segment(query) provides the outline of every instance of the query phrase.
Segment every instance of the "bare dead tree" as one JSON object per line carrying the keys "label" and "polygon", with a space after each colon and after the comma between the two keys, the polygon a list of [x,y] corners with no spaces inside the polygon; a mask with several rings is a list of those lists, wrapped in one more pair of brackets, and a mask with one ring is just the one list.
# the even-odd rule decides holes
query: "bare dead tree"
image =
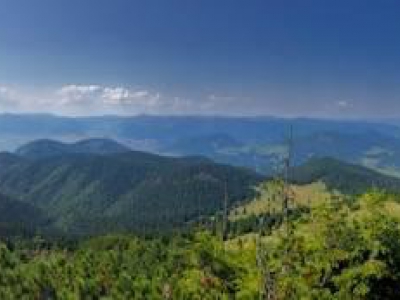
{"label": "bare dead tree", "polygon": [[202,223],[202,217],[201,200],[201,190],[202,189],[198,188],[196,194],[197,212],[197,225],[200,229],[201,228],[203,224]]}
{"label": "bare dead tree", "polygon": [[[293,204],[291,203],[293,199],[290,183],[290,171],[292,166],[293,146],[293,128],[291,125],[289,129],[289,134],[287,138],[287,150],[283,159],[283,169],[280,176],[278,176],[278,182],[280,182],[280,189],[277,194],[271,195],[271,199],[281,201],[282,224],[285,228],[286,238],[287,243],[283,251],[282,255],[288,255],[290,248],[290,240],[292,233],[292,228],[290,220],[290,211]],[[268,250],[263,245],[261,239],[261,230],[258,231],[257,242],[256,248],[257,264],[261,272],[260,290],[259,297],[264,300],[273,300],[277,299],[275,280],[275,274],[270,270],[266,260]],[[271,209],[274,209],[273,205],[268,204],[268,213],[271,217]],[[282,273],[288,272],[288,266],[283,266]]]}
{"label": "bare dead tree", "polygon": [[[291,194],[290,181],[289,183],[290,177],[290,171],[292,164],[293,132],[293,128],[294,127],[290,126],[289,131],[289,135],[287,141],[287,151],[286,156],[284,159],[284,167],[283,190],[282,209],[284,220],[285,225],[287,228],[289,230],[289,220],[290,208]],[[288,230],[287,235],[291,234]]]}
{"label": "bare dead tree", "polygon": [[222,241],[224,242],[227,240],[228,236],[228,193],[228,189],[227,180],[225,180],[224,185],[224,192],[223,207],[222,226]]}

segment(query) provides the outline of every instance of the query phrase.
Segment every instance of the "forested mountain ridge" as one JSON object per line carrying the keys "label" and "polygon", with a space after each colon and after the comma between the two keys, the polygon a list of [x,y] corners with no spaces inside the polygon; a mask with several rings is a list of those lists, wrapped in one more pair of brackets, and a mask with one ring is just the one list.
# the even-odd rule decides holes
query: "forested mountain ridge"
{"label": "forested mountain ridge", "polygon": [[292,168],[290,174],[291,180],[295,183],[302,184],[306,184],[314,182],[321,181],[326,184],[328,188],[338,190],[345,193],[364,193],[367,189],[375,188],[393,192],[400,192],[400,179],[386,175],[360,165],[348,163],[329,157],[323,157],[321,158],[313,158],[300,166]]}
{"label": "forested mountain ridge", "polygon": [[[50,155],[46,158],[34,155],[33,158],[22,157],[16,154],[2,153],[0,157],[0,191],[12,197],[26,201],[48,213],[54,222],[55,227],[68,233],[79,234],[98,233],[111,231],[148,230],[162,228],[182,227],[184,223],[202,215],[210,215],[221,209],[226,188],[230,203],[243,200],[252,195],[252,188],[263,178],[254,172],[246,169],[217,164],[208,159],[200,157],[165,157],[137,151],[130,151],[105,155],[89,153],[71,153]],[[44,151],[47,151],[48,142],[34,145],[45,145]]]}
{"label": "forested mountain ridge", "polygon": [[[110,231],[141,230],[154,230],[155,228],[182,227],[184,223],[202,216],[210,215],[221,209],[226,185],[230,204],[244,200],[252,194],[252,188],[259,183],[262,177],[247,169],[217,164],[204,157],[166,157],[138,151],[133,151],[113,141],[104,139],[94,139],[68,144],[47,140],[41,140],[24,145],[14,153],[0,153],[0,191],[14,198],[24,201],[48,214],[56,228],[75,234],[98,233]],[[328,188],[340,190],[345,193],[361,193],[370,188],[375,187],[395,192],[400,190],[400,180],[357,165],[346,163],[333,158],[312,158],[306,163],[291,170],[291,180],[295,183],[302,184],[323,181]],[[220,136],[221,143],[230,140]]]}
{"label": "forested mountain ridge", "polygon": [[53,140],[43,139],[33,141],[18,148],[15,152],[16,154],[24,157],[33,159],[42,158],[47,158],[53,156],[57,156],[69,154],[77,154],[81,153],[102,155],[126,152],[130,151],[131,149],[110,139],[91,138],[72,143],[65,143]]}
{"label": "forested mountain ridge", "polygon": [[[41,140],[24,145],[14,153],[0,152],[0,191],[14,199],[19,199],[32,206],[45,212],[53,222],[54,228],[75,234],[99,233],[111,231],[154,230],[158,228],[181,227],[187,222],[202,216],[209,216],[222,209],[226,185],[230,203],[242,201],[252,195],[252,188],[264,178],[248,169],[217,164],[204,157],[168,157],[137,151],[131,151],[126,147],[110,140],[102,139],[92,139],[69,144],[48,140]],[[293,183],[303,184],[321,181],[329,188],[339,190],[345,193],[361,193],[370,188],[375,187],[395,192],[400,190],[400,180],[377,172],[364,167],[343,162],[336,159],[326,157],[311,159],[306,163],[291,170],[291,179]],[[220,143],[231,142],[225,136],[219,136]]]}

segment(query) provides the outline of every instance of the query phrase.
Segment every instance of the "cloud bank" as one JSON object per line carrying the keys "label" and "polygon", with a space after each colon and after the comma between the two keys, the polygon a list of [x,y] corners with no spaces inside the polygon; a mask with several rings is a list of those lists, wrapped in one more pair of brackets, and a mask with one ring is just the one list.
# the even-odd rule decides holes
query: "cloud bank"
{"label": "cloud bank", "polygon": [[[43,90],[36,88],[29,91],[19,88],[0,84],[0,112],[27,113],[51,113],[74,116],[83,116],[113,114],[124,115],[150,114],[159,115],[272,115],[292,117],[300,115],[290,113],[305,111],[305,116],[332,117],[333,115],[340,116],[351,116],[357,108],[353,99],[340,100],[318,99],[312,102],[312,111],[300,101],[296,101],[296,97],[284,99],[278,96],[262,97],[253,97],[249,95],[239,96],[223,93],[211,93],[193,97],[167,94],[151,89],[125,86],[119,85],[115,86],[96,84],[70,84]],[[313,116],[310,111],[317,112]]]}
{"label": "cloud bank", "polygon": [[[229,96],[221,96],[213,94],[197,98],[162,94],[161,92],[142,88],[136,88],[120,86],[112,86],[92,84],[69,84],[54,89],[43,91],[24,91],[20,89],[0,85],[0,112],[33,113],[54,113],[68,115],[91,115],[114,114],[130,115],[139,114],[168,114],[173,115],[182,114],[228,114],[237,106],[241,103],[237,98]],[[241,107],[237,107],[238,112],[243,111]]]}
{"label": "cloud bank", "polygon": [[118,114],[160,113],[165,112],[172,113],[187,109],[189,107],[187,101],[178,97],[173,97],[162,95],[158,92],[145,89],[116,86],[90,85],[69,84],[50,91],[40,92],[28,92],[4,86],[0,86],[0,112],[45,112],[72,115]]}

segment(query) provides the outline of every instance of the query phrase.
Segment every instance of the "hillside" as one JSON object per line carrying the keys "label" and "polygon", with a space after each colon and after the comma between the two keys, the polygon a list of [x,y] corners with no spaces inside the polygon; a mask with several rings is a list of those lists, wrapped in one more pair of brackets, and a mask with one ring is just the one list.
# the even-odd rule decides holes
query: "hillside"
{"label": "hillside", "polygon": [[55,220],[54,226],[69,233],[94,233],[112,231],[166,229],[182,225],[186,222],[203,214],[212,214],[221,208],[226,184],[230,203],[241,201],[253,193],[251,188],[263,178],[249,170],[214,163],[207,159],[196,157],[173,158],[133,151],[108,155],[81,154],[52,156],[45,159],[28,159],[9,154],[0,155],[0,191],[17,198],[25,200],[46,212]]}
{"label": "hillside", "polygon": [[[397,193],[400,191],[400,180],[374,171],[359,165],[350,164],[328,157],[323,158],[315,158],[302,165],[291,170],[291,177],[290,193],[293,207],[296,207],[304,212],[311,208],[328,202],[332,199],[342,199],[353,198],[354,194],[362,194],[370,189],[375,188],[381,189],[385,191]],[[274,181],[267,181],[257,187],[257,197],[247,202],[245,202],[231,209],[229,216],[233,233],[236,234],[251,233],[256,230],[259,226],[260,219],[267,218],[271,218],[270,213],[281,210],[282,203],[276,200],[279,196],[283,187]],[[398,206],[392,206],[390,210],[394,211],[398,210]]]}
{"label": "hillside", "polygon": [[29,203],[23,202],[4,195],[0,193],[0,237],[5,237],[15,235],[33,235],[37,229],[46,227],[46,225],[50,222],[43,212],[34,206]]}
{"label": "hillside", "polygon": [[[271,199],[276,195],[279,188],[272,182],[267,182],[259,187],[257,197],[232,209],[229,214],[230,220],[234,222],[240,220],[245,219],[252,216],[259,217],[266,214],[273,209],[278,210],[282,207],[280,202],[274,207],[271,206]],[[333,193],[329,191],[324,183],[320,182],[309,183],[311,184],[299,185],[291,185],[290,188],[292,196],[293,204],[297,206],[310,206],[323,203],[332,197]]]}
{"label": "hillside", "polygon": [[398,198],[386,194],[373,192],[355,198],[350,201],[333,199],[312,206],[298,218],[291,219],[286,224],[257,222],[249,233],[223,241],[219,231],[211,232],[204,228],[184,235],[173,234],[159,238],[142,238],[130,235],[109,235],[87,239],[77,243],[53,242],[37,238],[26,241],[0,243],[0,264],[2,268],[0,291],[0,299],[33,299],[39,295],[40,299],[202,299],[206,300],[225,299],[311,299],[330,299],[334,300],[349,299],[398,299],[400,276],[400,206]]}
{"label": "hillside", "polygon": [[315,158],[311,159],[306,163],[291,170],[291,177],[292,181],[298,184],[305,184],[320,181],[324,182],[329,189],[334,189],[346,193],[362,193],[371,188],[376,188],[394,192],[398,192],[400,189],[400,179],[386,175],[365,167],[359,165],[347,163],[333,158],[326,157],[322,158]]}

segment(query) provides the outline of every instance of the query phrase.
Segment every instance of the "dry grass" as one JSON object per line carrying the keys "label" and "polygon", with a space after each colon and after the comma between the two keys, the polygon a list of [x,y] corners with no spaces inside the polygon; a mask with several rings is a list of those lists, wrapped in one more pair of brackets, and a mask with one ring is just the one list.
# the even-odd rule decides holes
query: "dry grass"
{"label": "dry grass", "polygon": [[[276,186],[268,185],[261,189],[261,193],[259,197],[232,210],[229,217],[231,221],[239,220],[248,216],[253,215],[257,216],[269,212],[278,211],[281,207],[276,195],[275,198],[274,197],[277,193],[278,188]],[[332,193],[328,191],[324,183],[320,182],[304,185],[292,185],[291,190],[292,198],[295,205],[306,206],[311,206],[326,201],[332,197]]]}

